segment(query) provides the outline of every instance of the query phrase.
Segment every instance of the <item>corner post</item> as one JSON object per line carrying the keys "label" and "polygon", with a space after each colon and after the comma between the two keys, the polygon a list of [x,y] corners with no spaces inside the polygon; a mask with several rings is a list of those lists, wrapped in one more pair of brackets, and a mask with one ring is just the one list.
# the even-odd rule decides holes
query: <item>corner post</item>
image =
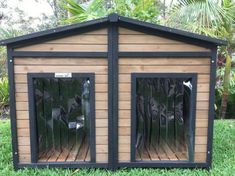
{"label": "corner post", "polygon": [[215,92],[215,88],[216,74],[216,70],[217,52],[217,46],[214,46],[212,49],[211,61],[210,66],[210,87],[209,104],[208,122],[207,143],[207,158],[206,156],[207,169],[209,169],[211,168],[212,160],[212,153],[213,135],[214,115],[214,110]]}
{"label": "corner post", "polygon": [[9,90],[10,98],[10,111],[11,127],[12,145],[13,164],[14,169],[17,170],[18,170],[19,157],[18,152],[18,148],[17,129],[16,113],[15,94],[15,89],[14,70],[14,59],[12,55],[13,51],[12,47],[11,46],[7,46],[8,68]]}

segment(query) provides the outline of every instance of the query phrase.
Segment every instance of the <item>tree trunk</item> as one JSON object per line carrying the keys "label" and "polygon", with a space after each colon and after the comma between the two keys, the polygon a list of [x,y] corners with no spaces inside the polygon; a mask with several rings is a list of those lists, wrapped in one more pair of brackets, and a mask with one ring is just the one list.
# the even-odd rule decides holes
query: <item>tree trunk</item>
{"label": "tree trunk", "polygon": [[226,60],[225,71],[223,85],[223,91],[221,100],[221,104],[220,117],[221,119],[225,119],[226,112],[227,108],[227,103],[229,91],[230,76],[231,66],[231,57],[228,53],[226,56]]}

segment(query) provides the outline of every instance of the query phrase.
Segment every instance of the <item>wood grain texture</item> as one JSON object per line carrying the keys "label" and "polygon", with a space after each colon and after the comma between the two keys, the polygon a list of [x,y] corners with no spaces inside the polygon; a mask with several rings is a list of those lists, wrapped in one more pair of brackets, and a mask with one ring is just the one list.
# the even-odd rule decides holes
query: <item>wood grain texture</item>
{"label": "wood grain texture", "polygon": [[154,35],[150,35],[145,33],[127,29],[125,28],[119,28],[119,50],[122,51],[184,51],[210,51],[208,48],[202,47],[195,45],[189,44],[181,41],[173,40],[169,38]]}
{"label": "wood grain texture", "polygon": [[107,29],[102,29],[92,32],[88,32],[81,34],[65,37],[53,40],[52,40],[42,43],[31,45],[19,48],[16,48],[15,51],[107,51]]}
{"label": "wood grain texture", "polygon": [[[195,131],[196,135],[195,140],[195,157],[199,152],[199,154],[196,158],[202,162],[205,158],[204,154],[206,153],[207,135],[208,120],[209,98],[209,85],[210,79],[209,75],[210,69],[210,59],[188,58],[185,59],[181,58],[178,59],[166,58],[148,59],[142,58],[121,58],[119,61],[119,119],[119,151],[120,149],[120,145],[126,144],[130,140],[131,116],[131,73],[189,73],[198,73],[198,78],[196,108],[196,118]],[[121,162],[128,161],[129,155],[128,153],[123,153],[119,152],[119,159]],[[178,154],[180,158],[185,156],[179,154]]]}
{"label": "wood grain texture", "polygon": [[[83,58],[75,59],[59,58],[61,59],[52,58],[48,59],[42,58],[18,58],[14,60],[16,65],[15,76],[16,101],[16,105],[17,127],[19,146],[26,146],[25,150],[21,149],[19,152],[22,157],[21,161],[30,163],[30,154],[28,149],[30,145],[29,117],[28,104],[28,94],[27,77],[27,73],[32,72],[52,72],[52,73],[56,71],[61,72],[84,72],[95,73],[95,96],[96,101],[95,105],[96,109],[95,116],[96,114],[96,140],[97,146],[102,145],[104,149],[108,147],[108,128],[107,130],[108,120],[107,101],[108,95],[107,91],[108,87],[107,82],[107,59],[97,58],[85,59]],[[107,162],[108,155],[106,150],[99,150],[97,156],[100,163],[101,162]],[[53,157],[49,159],[54,159],[54,155]],[[70,68],[74,67],[74,70]]]}

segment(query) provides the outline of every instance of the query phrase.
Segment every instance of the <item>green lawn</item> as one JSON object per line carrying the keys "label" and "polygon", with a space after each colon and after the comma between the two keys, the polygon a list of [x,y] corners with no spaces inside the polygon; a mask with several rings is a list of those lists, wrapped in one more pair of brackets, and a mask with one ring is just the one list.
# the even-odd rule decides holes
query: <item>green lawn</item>
{"label": "green lawn", "polygon": [[9,120],[0,120],[0,176],[20,176],[31,175],[29,176],[38,175],[48,176],[71,175],[108,175],[125,176],[132,175],[136,176],[141,175],[148,175],[146,176],[155,175],[179,176],[186,175],[186,176],[193,175],[193,176],[200,175],[214,175],[218,176],[225,175],[230,176],[235,175],[235,121],[229,120],[221,121],[219,120],[215,121],[214,141],[213,160],[213,167],[210,171],[198,169],[191,170],[189,169],[172,169],[168,170],[164,169],[122,169],[115,172],[111,172],[106,170],[94,169],[90,170],[84,169],[79,170],[59,169],[26,169],[20,170],[16,172],[13,170],[12,163],[10,128]]}

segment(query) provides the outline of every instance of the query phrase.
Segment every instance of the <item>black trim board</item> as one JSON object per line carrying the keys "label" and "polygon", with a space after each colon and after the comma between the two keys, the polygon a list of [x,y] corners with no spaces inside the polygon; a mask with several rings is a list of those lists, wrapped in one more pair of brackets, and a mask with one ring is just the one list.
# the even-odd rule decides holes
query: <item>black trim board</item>
{"label": "black trim board", "polygon": [[211,61],[210,70],[210,88],[209,105],[208,119],[208,123],[207,144],[207,155],[206,160],[208,164],[209,169],[210,168],[212,164],[212,151],[213,137],[214,119],[214,114],[215,110],[214,110],[215,92],[216,74],[216,70],[217,52],[217,47],[214,47],[212,51]]}
{"label": "black trim board", "polygon": [[117,24],[114,17],[112,24],[111,22],[108,28],[108,145],[108,152],[109,154],[108,159],[109,165],[109,169],[113,170],[117,169],[118,157],[118,29]]}
{"label": "black trim board", "polygon": [[13,166],[16,171],[18,168],[19,159],[18,150],[17,126],[16,115],[16,110],[15,93],[15,86],[14,69],[14,62],[12,54],[13,51],[11,47],[9,47],[7,48],[8,60],[8,71],[9,85],[10,103],[10,109],[11,127],[12,145],[12,146]]}
{"label": "black trim board", "polygon": [[164,161],[166,162],[162,161],[158,162],[151,161],[149,162],[123,162],[118,164],[118,167],[123,168],[123,167],[134,168],[171,168],[169,169],[176,168],[200,168],[207,169],[209,168],[207,163],[199,163],[183,162],[179,162],[169,161],[171,162]]}
{"label": "black trim board", "polygon": [[179,57],[184,58],[206,58],[211,57],[212,53],[213,52],[119,52],[118,55],[119,57],[124,58],[136,58],[140,57],[151,58],[168,57],[177,58]]}
{"label": "black trim board", "polygon": [[197,45],[204,44],[209,47],[209,44],[220,45],[227,45],[226,41],[213,38],[193,33],[180,30],[167,27],[149,23],[129,18],[121,16],[117,14],[113,13],[107,17],[76,24],[71,25],[52,29],[44,31],[13,38],[0,41],[0,45],[7,45],[11,44],[15,47],[20,47],[29,44],[37,43],[67,36],[94,30],[100,28],[107,26],[107,24],[115,22],[120,26],[131,28],[137,30],[145,31],[148,33],[156,34],[160,32],[162,34],[167,38],[171,37],[175,37],[180,40],[187,42],[192,42]]}
{"label": "black trim board", "polygon": [[106,163],[92,163],[76,162],[51,162],[47,163],[38,163],[22,164],[18,164],[18,168],[20,169],[29,168],[75,168],[73,169],[82,168],[101,168],[108,169],[108,164]]}
{"label": "black trim board", "polygon": [[[35,58],[40,57],[55,58],[53,57],[59,58],[63,58],[67,57],[74,58],[107,58],[108,56],[108,52],[50,52],[30,51],[13,51],[12,54],[13,57],[19,57],[17,58],[24,57],[35,57]],[[179,58],[177,57],[186,58],[206,58],[211,57],[213,53],[211,52],[118,52],[117,55],[122,58],[136,58],[140,57],[149,58],[159,58],[164,57]]]}
{"label": "black trim board", "polygon": [[[31,155],[31,162],[34,164],[41,164],[39,163],[38,162],[38,152],[37,131],[37,127],[35,111],[35,103],[34,96],[33,79],[36,78],[55,78],[55,73],[29,73],[27,74],[28,80],[28,86],[29,108],[30,120],[29,118],[30,124],[30,135]],[[72,78],[79,78],[84,77],[89,79],[91,83],[91,93],[90,91],[91,97],[90,95],[91,112],[89,120],[90,130],[89,134],[90,150],[90,157],[91,159],[89,163],[79,162],[77,162],[78,166],[82,163],[87,164],[91,164],[95,165],[96,159],[96,145],[95,138],[96,140],[95,117],[95,74],[93,73],[74,73],[73,71],[71,79]],[[77,163],[75,162],[63,162],[65,165]],[[49,165],[46,161],[45,165]]]}

